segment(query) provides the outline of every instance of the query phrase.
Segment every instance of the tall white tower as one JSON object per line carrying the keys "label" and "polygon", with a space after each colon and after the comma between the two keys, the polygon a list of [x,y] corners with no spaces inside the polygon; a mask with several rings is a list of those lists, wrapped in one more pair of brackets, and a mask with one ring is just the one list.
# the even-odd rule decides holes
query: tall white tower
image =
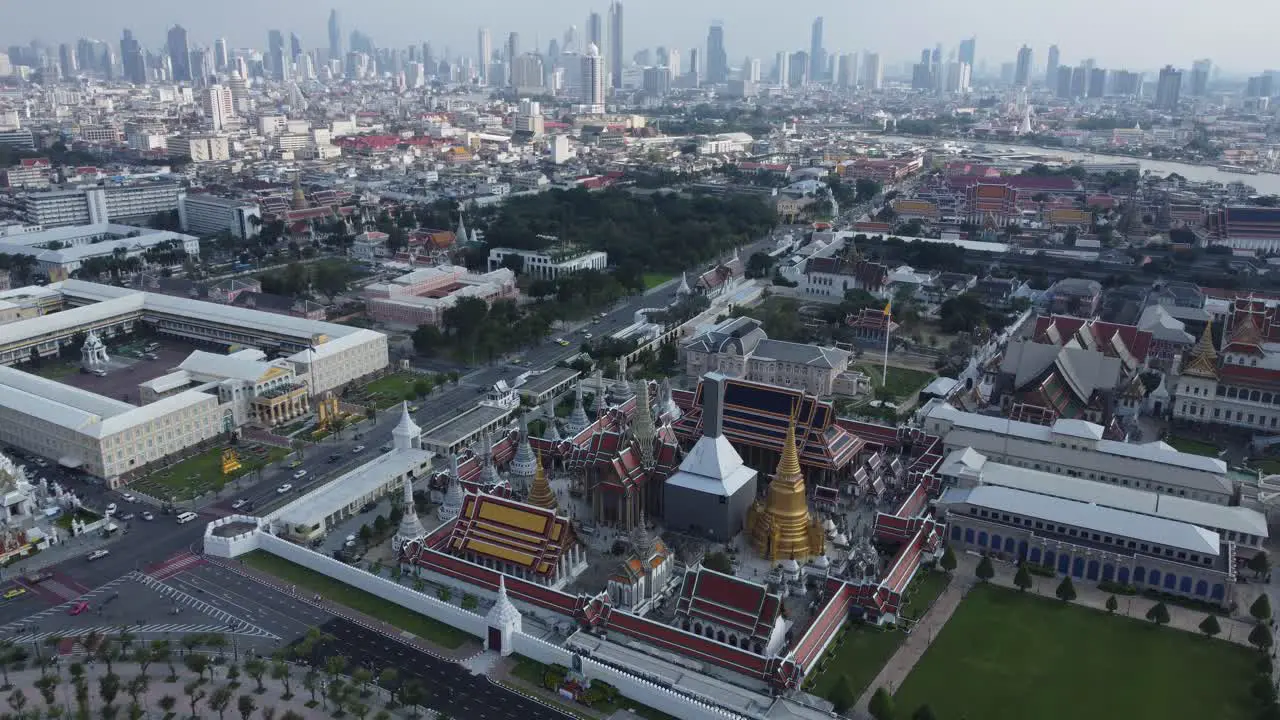
{"label": "tall white tower", "polygon": [[490,85],[489,69],[492,59],[492,55],[491,38],[489,29],[483,27],[478,30],[477,62],[477,66],[479,81],[479,85]]}
{"label": "tall white tower", "polygon": [[584,104],[588,106],[588,114],[603,114],[605,93],[604,62],[599,49],[594,43],[588,46],[586,55],[582,59],[582,97]]}

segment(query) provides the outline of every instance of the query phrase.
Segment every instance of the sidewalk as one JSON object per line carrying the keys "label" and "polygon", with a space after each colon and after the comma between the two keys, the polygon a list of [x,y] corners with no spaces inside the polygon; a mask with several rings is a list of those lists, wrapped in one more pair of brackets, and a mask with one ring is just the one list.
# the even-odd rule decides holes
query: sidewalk
{"label": "sidewalk", "polygon": [[906,639],[867,688],[855,707],[860,711],[867,711],[870,700],[877,688],[886,687],[891,694],[901,685],[976,581],[972,574],[964,575],[957,570],[947,587],[926,613],[916,624]]}
{"label": "sidewalk", "polygon": [[[1106,612],[1106,601],[1111,594],[1100,590],[1092,581],[1072,579],[1077,596],[1073,603]],[[1199,634],[1199,624],[1206,618],[1206,613],[1166,603],[1171,619],[1168,627]],[[1115,595],[1119,606],[1114,614],[1130,617],[1147,623],[1146,613],[1159,601],[1140,596]],[[1217,616],[1222,630],[1218,637],[1251,648],[1247,638],[1254,625],[1253,622]],[[1026,591],[1054,599],[1056,589],[1061,582],[1061,576],[1052,578],[1032,575],[1033,585]],[[995,561],[993,565],[996,573],[990,583],[1016,589],[1013,580],[1017,567],[1007,562]],[[980,559],[967,553],[957,555],[958,565],[954,574],[958,577],[973,578]],[[1246,608],[1253,601],[1251,596],[1248,602],[1241,602],[1239,607]]]}
{"label": "sidewalk", "polygon": [[467,643],[455,649],[441,648],[388,623],[370,617],[343,605],[322,599],[318,601],[313,599],[314,593],[308,593],[304,588],[300,591],[294,586],[242,564],[206,555],[207,560],[229,571],[263,584],[291,597],[298,601],[310,604],[328,613],[342,617],[356,624],[405,644],[419,651],[445,661],[460,662],[474,655],[480,649],[478,643]]}

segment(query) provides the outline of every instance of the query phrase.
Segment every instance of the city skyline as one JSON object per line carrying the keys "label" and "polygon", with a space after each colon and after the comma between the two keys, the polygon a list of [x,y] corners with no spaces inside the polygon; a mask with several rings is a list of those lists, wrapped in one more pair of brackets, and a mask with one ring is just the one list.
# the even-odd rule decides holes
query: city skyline
{"label": "city skyline", "polygon": [[[712,21],[723,22],[726,51],[735,65],[744,56],[767,58],[784,49],[790,52],[809,49],[813,20],[824,17],[826,52],[877,51],[886,63],[910,62],[915,54],[906,43],[889,43],[886,37],[924,37],[952,51],[969,35],[978,37],[978,61],[995,65],[1013,61],[1020,46],[1030,46],[1041,69],[1049,44],[1060,45],[1064,65],[1095,57],[1101,65],[1155,71],[1167,64],[1188,69],[1196,58],[1208,57],[1227,73],[1250,74],[1266,68],[1271,61],[1262,54],[1268,18],[1280,22],[1280,8],[1247,6],[1239,0],[1151,16],[1135,4],[1083,0],[1068,7],[1027,7],[1005,0],[985,0],[959,7],[932,0],[910,9],[899,6],[857,8],[822,0],[782,18],[751,12],[749,7],[720,0],[706,0],[693,7],[670,0],[658,0],[627,9],[625,58],[643,47],[703,48]],[[593,12],[607,19],[608,1],[567,0],[552,12],[504,0],[486,0],[477,5],[418,8],[384,0],[357,3],[340,0],[317,6],[286,0],[266,6],[235,0],[214,7],[161,5],[157,0],[134,0],[126,12],[82,0],[68,0],[56,7],[31,5],[9,12],[0,47],[37,40],[53,46],[85,36],[113,42],[127,26],[145,49],[159,50],[169,28],[178,23],[187,29],[192,47],[211,47],[216,38],[226,37],[231,47],[263,50],[267,30],[278,29],[299,35],[304,49],[328,49],[330,9],[338,11],[344,36],[354,29],[371,36],[379,47],[402,47],[427,41],[458,56],[473,54],[478,26],[486,25],[503,38],[511,31],[544,44]],[[1095,6],[1117,25],[1142,28],[1136,39],[1151,40],[1115,45],[1098,33],[1087,6]],[[1251,22],[1229,34],[1212,32],[1216,26],[1225,29],[1236,8],[1250,13]],[[500,16],[501,24],[482,21]]]}

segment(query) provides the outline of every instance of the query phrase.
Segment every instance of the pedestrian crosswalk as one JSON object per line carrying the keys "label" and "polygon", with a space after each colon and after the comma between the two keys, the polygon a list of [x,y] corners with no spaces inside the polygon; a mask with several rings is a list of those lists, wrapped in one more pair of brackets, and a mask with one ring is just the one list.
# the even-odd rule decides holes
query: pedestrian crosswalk
{"label": "pedestrian crosswalk", "polygon": [[220,630],[272,638],[277,636],[242,620],[236,616],[144,573],[134,572],[128,576],[167,598],[192,608],[216,620],[225,624]]}
{"label": "pedestrian crosswalk", "polygon": [[190,568],[205,563],[203,558],[191,552],[183,552],[148,570],[148,574],[157,580],[165,580],[181,573]]}
{"label": "pedestrian crosswalk", "polygon": [[0,626],[0,636],[20,631],[42,619],[57,614],[64,614],[77,602],[83,601],[87,602],[99,595],[114,588],[119,585],[130,580],[130,575],[125,575],[64,602],[18,620]]}
{"label": "pedestrian crosswalk", "polygon": [[[145,635],[184,634],[206,634],[211,633],[228,634],[229,627],[210,624],[189,623],[185,624],[171,623],[169,624],[150,624],[139,626],[104,625],[100,626],[60,631],[30,633],[10,638],[16,643],[40,643],[51,637],[63,637],[70,638],[83,637],[92,633],[108,636],[115,636],[126,630],[131,634],[137,636]],[[253,626],[249,626],[232,632],[234,634],[275,639],[274,635]]]}

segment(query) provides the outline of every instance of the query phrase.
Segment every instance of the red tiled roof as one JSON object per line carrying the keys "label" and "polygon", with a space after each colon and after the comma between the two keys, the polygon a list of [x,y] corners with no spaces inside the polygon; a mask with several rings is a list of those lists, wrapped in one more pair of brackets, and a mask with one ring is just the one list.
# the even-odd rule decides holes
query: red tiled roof
{"label": "red tiled roof", "polygon": [[704,568],[687,572],[677,604],[676,617],[697,618],[739,631],[755,639],[766,640],[781,609],[781,597],[768,592],[765,586]]}

